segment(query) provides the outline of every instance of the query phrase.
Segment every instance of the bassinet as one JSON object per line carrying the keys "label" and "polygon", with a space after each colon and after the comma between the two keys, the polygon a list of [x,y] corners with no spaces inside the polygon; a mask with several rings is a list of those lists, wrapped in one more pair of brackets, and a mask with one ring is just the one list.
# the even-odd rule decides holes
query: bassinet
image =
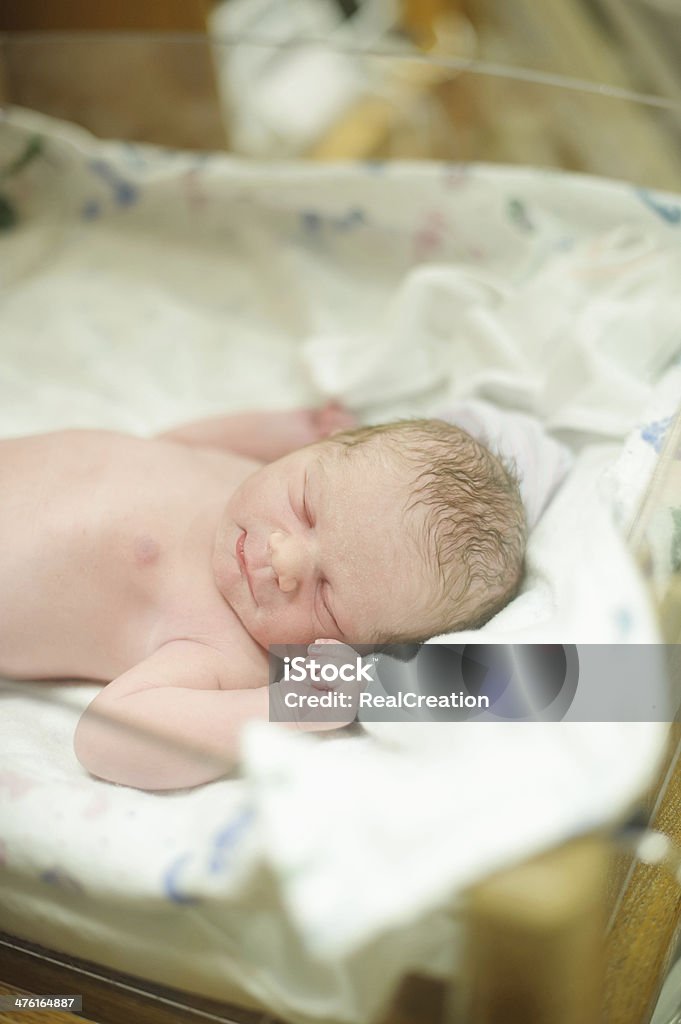
{"label": "bassinet", "polygon": [[[537,273],[549,246],[555,253],[566,223],[575,226],[578,255],[587,271],[586,254],[599,255],[597,240],[592,251],[580,242],[615,225],[607,206],[611,201],[619,212],[638,203],[637,225],[644,215],[654,227],[662,258],[678,255],[678,201],[672,196],[647,189],[674,187],[676,168],[669,117],[678,125],[678,113],[616,94],[556,82],[539,84],[525,72],[522,79],[499,77],[492,67],[432,61],[426,64],[405,56],[389,60],[404,70],[399,102],[385,90],[383,75],[375,74],[374,134],[369,139],[356,126],[366,124],[366,94],[356,99],[364,114],[356,122],[354,102],[310,149],[320,156],[357,155],[374,161],[352,168],[283,167],[265,168],[257,164],[234,165],[212,156],[197,157],[171,151],[163,156],[138,146],[97,143],[72,128],[39,119],[23,111],[11,113],[7,128],[24,133],[25,140],[40,138],[43,146],[34,163],[7,183],[8,197],[25,220],[26,232],[3,238],[5,309],[15,331],[3,344],[3,362],[6,370],[3,430],[19,433],[54,426],[77,415],[79,423],[95,422],[141,431],[193,414],[201,389],[207,390],[200,401],[205,405],[240,407],[260,389],[277,403],[304,400],[309,392],[292,374],[288,357],[277,362],[264,346],[262,322],[277,322],[290,340],[297,331],[315,342],[306,366],[313,376],[318,367],[314,357],[321,339],[345,352],[338,338],[340,327],[328,313],[351,292],[336,285],[332,273],[345,274],[360,299],[362,281],[371,266],[379,266],[387,281],[394,281],[408,235],[411,266],[465,256],[479,269],[485,258],[474,236],[475,224],[455,221],[463,208],[456,201],[457,190],[471,188],[477,214],[483,224],[485,196],[499,194],[512,226],[505,241],[510,250],[491,257],[486,269],[499,269],[502,259],[513,259],[521,251],[528,278]],[[376,958],[371,944],[352,946],[341,970],[335,971],[333,961],[317,962],[296,931],[301,919],[280,929],[272,956],[279,956],[278,978],[289,955],[301,973],[298,992],[310,991],[315,998],[285,1001],[282,987],[272,987],[279,1012],[293,1020],[332,1019],[329,1005],[339,1007],[336,1019],[364,1019],[370,1010],[386,1019],[436,1019],[443,1012],[476,1021],[586,1021],[590,1020],[639,1021],[650,1009],[672,946],[677,925],[679,898],[674,884],[653,868],[629,869],[622,859],[611,869],[609,886],[603,880],[613,847],[613,830],[633,804],[643,804],[641,793],[650,777],[662,771],[649,801],[654,824],[675,838],[679,832],[672,810],[677,797],[676,736],[663,756],[663,728],[651,729],[640,746],[641,764],[621,786],[612,790],[617,806],[611,817],[601,809],[587,825],[576,816],[557,830],[556,839],[573,841],[482,881],[473,872],[464,897],[453,887],[436,919],[419,920],[418,915],[387,917],[382,940],[390,939]],[[129,880],[109,875],[98,893],[49,855],[52,840],[35,843],[36,825],[30,821],[35,780],[25,754],[43,741],[55,772],[47,800],[64,799],[64,812],[73,821],[73,807],[66,798],[72,781],[37,722],[25,745],[13,747],[3,772],[5,855],[2,872],[3,977],[11,991],[84,993],[83,1013],[98,1020],[122,1020],[147,1015],[148,1020],[221,1019],[245,1022],[266,1019],[264,992],[273,984],[258,959],[239,958],[239,937],[247,931],[246,915],[259,915],[257,927],[248,931],[250,944],[263,940],[257,929],[272,929],[277,912],[285,921],[292,904],[285,904],[272,878],[259,877],[253,901],[230,907],[229,889],[220,889],[221,878],[207,886],[198,866],[183,864],[179,846],[165,868],[166,897],[163,905],[141,884],[124,892]],[[628,407],[609,408],[599,425],[597,417],[584,420],[584,432],[620,442],[628,434],[620,465],[632,473],[631,489],[624,470],[614,477],[613,503],[630,538],[630,545],[649,576],[656,603],[659,638],[676,643],[679,618],[675,562],[669,540],[681,486],[677,478],[679,434],[677,371],[673,365],[677,352],[671,350],[659,358],[655,378],[662,382],[639,408],[636,403],[646,396],[634,395]],[[190,349],[182,353],[167,384],[156,393],[153,414],[149,415],[150,396],[153,392],[153,369],[163,361],[162,331],[193,333],[193,344],[206,360],[212,351],[206,340],[213,329],[208,320],[183,320],[187,310],[169,291],[158,293],[158,279],[145,278],[155,254],[169,247],[166,283],[180,284],[225,322],[231,313],[221,293],[217,270],[211,280],[211,261],[227,237],[232,245],[246,238],[260,260],[268,222],[275,223],[282,251],[287,244],[301,261],[293,275],[290,266],[267,266],[264,309],[250,318],[263,282],[240,281],[238,289],[229,293],[229,303],[243,302],[243,345],[274,360],[265,384],[240,362],[237,379],[211,387],[206,375],[199,376]],[[616,118],[640,139],[660,138],[654,162],[647,145],[631,147],[629,167],[624,167],[612,146],[586,148],[580,169],[635,180],[636,192],[610,182],[473,165],[467,162],[481,154],[471,109],[493,109],[505,92],[524,110],[528,93],[545,98],[550,92],[552,108],[594,140],[586,125],[608,127]],[[116,311],[97,321],[105,340],[97,361],[87,365],[87,344],[80,345],[78,319],[72,319],[70,302],[80,287],[87,296],[79,312],[91,325],[98,319],[92,310],[112,282],[113,264],[110,255],[116,248],[130,259],[130,279],[142,282],[136,294],[128,296],[137,321]],[[94,397],[78,404],[69,390],[54,385],[62,371],[59,356],[39,344],[33,357],[49,368],[53,378],[36,376],[34,383],[41,403],[33,408],[25,403],[28,360],[25,339],[38,334],[39,317],[30,318],[30,302],[44,302],[54,331],[65,347],[76,381],[83,380]],[[433,941],[424,941],[424,928],[438,927],[444,953],[438,963],[421,963],[420,978],[407,980],[399,997],[395,1000],[393,973],[385,958],[399,959],[410,942],[432,955]],[[388,169],[375,160],[397,155],[393,150],[410,142],[423,157],[430,134],[439,141],[433,154],[443,162],[422,167],[398,163]],[[114,369],[132,358],[136,374],[137,397],[126,410],[111,379],[104,355]],[[383,380],[382,412],[398,413],[429,407],[429,398],[412,391],[389,392]],[[93,266],[69,264],[75,253],[76,235],[101,221],[111,229],[90,251]],[[240,218],[230,227],[212,215],[201,220],[202,203],[210,205],[226,181]],[[79,812],[84,830],[109,813],[99,784],[85,780],[92,788]],[[32,47],[56,46],[44,40],[15,37],[5,43],[10,65],[16,69]],[[599,959],[602,949],[602,923],[609,907],[612,911],[605,987],[608,1007],[602,1016],[598,1008],[603,989]],[[301,288],[315,290],[319,298],[306,323],[296,322],[295,292]],[[208,928],[190,928],[193,901],[213,900],[205,916],[218,940],[207,941]],[[201,794],[193,802],[186,796],[187,821],[200,830],[206,826]],[[579,416],[565,406],[553,425],[567,436],[578,431]],[[186,39],[163,42],[164,49],[182,48],[185,61],[190,51],[205,53],[205,40]],[[226,828],[235,832],[248,821],[248,807],[234,800]],[[379,1008],[364,998],[371,987],[380,988],[378,973],[391,977]],[[364,237],[360,248],[352,241],[353,231],[367,229],[367,211],[377,211],[378,228]],[[459,130],[455,137],[443,132],[443,109],[459,112]],[[149,314],[145,329],[152,339],[140,359],[134,346],[141,346],[140,314]],[[189,246],[198,266],[187,286],[184,246]],[[555,845],[536,833],[525,845],[534,852]],[[229,984],[220,968],[220,943],[233,964]],[[437,188],[449,190],[452,205],[439,208],[433,197]],[[455,975],[454,993],[445,998],[441,978],[449,972]],[[29,698],[15,698],[20,721],[28,721]],[[162,824],[163,812],[140,802],[137,808]],[[137,940],[131,933],[129,950],[125,949],[125,918],[139,929]],[[375,398],[380,390],[378,381],[365,374],[364,385]],[[134,212],[134,191],[146,191],[150,199]],[[203,965],[191,968],[182,958],[189,947]],[[512,135],[516,151],[505,158],[524,161],[518,134]],[[577,410],[583,416],[585,408],[593,413],[598,403],[587,396]],[[463,940],[466,952],[456,957],[456,968],[446,966]],[[33,220],[43,226],[38,245],[31,231]],[[365,293],[361,315],[372,309],[373,297]],[[380,68],[387,58],[376,55],[364,59]],[[410,196],[416,193],[428,198],[410,209]],[[557,150],[545,152],[547,163],[558,164]],[[528,242],[538,228],[538,217],[542,245]],[[316,989],[326,987],[335,995],[329,1002]],[[596,264],[602,274],[612,271],[612,262]],[[121,40],[122,53],[141,40]],[[211,370],[216,380],[224,365],[217,360]],[[97,913],[104,913],[107,925],[98,931]],[[598,233],[589,220],[600,208]],[[248,884],[247,862],[236,861]],[[160,245],[149,242],[162,224]],[[630,640],[654,634],[632,630]],[[387,210],[393,217],[394,233],[389,235]],[[506,862],[515,861],[519,854],[510,848]],[[509,387],[510,372],[495,394]],[[68,274],[81,275],[75,290]],[[281,273],[292,291],[284,296]],[[76,340],[67,341],[68,327],[74,328]],[[128,353],[121,336],[130,331]],[[76,50],[85,44],[71,39],[68,44]],[[176,927],[182,941],[174,942],[171,933]],[[632,601],[636,615],[646,605]],[[71,706],[71,718],[81,698],[75,697]],[[425,67],[429,74],[419,77],[414,70]],[[242,969],[244,985],[233,984]],[[124,219],[129,213],[135,217],[132,228]],[[492,232],[495,220],[491,214],[486,228]],[[470,363],[470,372],[482,372],[479,365]],[[142,963],[139,951],[145,945],[148,951]],[[655,936],[647,928],[651,921],[656,923]],[[254,766],[261,754],[254,744]],[[306,235],[302,248],[296,230]],[[98,842],[106,835],[106,826],[98,833]],[[121,815],[136,808],[120,806]],[[53,719],[58,741],[61,726]],[[308,975],[301,975],[307,955]],[[496,392],[487,379],[488,395]],[[143,921],[153,922],[145,934]],[[103,863],[109,855],[100,847]],[[352,316],[340,322],[346,328]],[[428,967],[432,978],[422,976]],[[360,207],[358,196],[368,203]]]}

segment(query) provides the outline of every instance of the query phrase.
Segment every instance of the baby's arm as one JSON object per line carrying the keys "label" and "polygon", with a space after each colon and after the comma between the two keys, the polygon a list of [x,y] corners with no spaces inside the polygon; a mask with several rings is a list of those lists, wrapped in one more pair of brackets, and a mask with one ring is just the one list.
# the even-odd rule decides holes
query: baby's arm
{"label": "baby's arm", "polygon": [[[226,775],[236,764],[240,729],[246,721],[253,719],[268,720],[268,687],[226,690],[227,662],[216,650],[199,643],[181,640],[169,643],[104,687],[82,715],[75,732],[74,747],[79,761],[91,773],[112,782],[144,789],[172,789],[198,785]],[[165,743],[164,739],[195,748],[196,754]],[[134,732],[134,726],[146,732]]]}
{"label": "baby's arm", "polygon": [[301,447],[319,440],[336,430],[350,428],[356,425],[355,418],[337,403],[330,403],[319,409],[303,409],[276,411],[247,412],[214,417],[194,422],[158,435],[162,439],[172,440],[190,445],[214,447],[230,450],[234,453],[268,462],[273,461]]}
{"label": "baby's arm", "polygon": [[[234,680],[227,661],[218,651],[198,642],[179,639],[165,645],[149,657],[104,687],[81,716],[74,737],[74,747],[77,758],[90,773],[112,782],[146,790],[162,790],[191,787],[217,779],[229,773],[237,764],[241,729],[249,720],[269,721],[269,686],[240,689],[233,688]],[[316,731],[341,727],[353,719],[354,713],[345,721],[327,723],[299,721],[281,724],[289,728]]]}

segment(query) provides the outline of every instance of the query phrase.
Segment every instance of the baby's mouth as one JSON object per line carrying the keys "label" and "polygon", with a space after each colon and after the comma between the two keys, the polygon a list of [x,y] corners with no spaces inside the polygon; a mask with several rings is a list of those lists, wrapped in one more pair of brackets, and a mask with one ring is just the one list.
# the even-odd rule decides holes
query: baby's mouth
{"label": "baby's mouth", "polygon": [[253,589],[252,581],[249,571],[245,553],[245,542],[247,534],[246,531],[242,531],[236,542],[235,552],[241,575],[246,579],[252,598],[257,603]]}

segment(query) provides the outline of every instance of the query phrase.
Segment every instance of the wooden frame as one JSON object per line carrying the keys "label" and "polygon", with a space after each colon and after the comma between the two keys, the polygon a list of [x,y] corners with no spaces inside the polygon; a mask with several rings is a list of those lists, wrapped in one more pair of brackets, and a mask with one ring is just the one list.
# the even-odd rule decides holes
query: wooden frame
{"label": "wooden frame", "polygon": [[205,15],[210,3],[197,0],[192,3],[181,0],[149,6],[125,0],[117,5],[40,3],[32,0],[5,10],[0,1],[0,103],[12,103],[79,124],[103,138],[118,138],[170,147],[212,151],[226,148],[228,141],[210,45],[205,32]]}

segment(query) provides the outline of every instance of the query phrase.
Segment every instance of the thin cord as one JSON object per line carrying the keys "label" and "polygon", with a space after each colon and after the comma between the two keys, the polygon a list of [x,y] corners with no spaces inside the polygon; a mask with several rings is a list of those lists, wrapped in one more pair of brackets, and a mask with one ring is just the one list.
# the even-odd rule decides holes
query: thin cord
{"label": "thin cord", "polygon": [[327,37],[305,36],[290,40],[276,41],[248,33],[215,36],[202,33],[115,32],[111,33],[81,31],[77,33],[53,31],[49,33],[25,32],[0,35],[0,40],[8,47],[20,45],[22,41],[52,44],[68,39],[86,42],[111,42],[112,37],[133,41],[155,41],[169,43],[233,47],[237,45],[260,46],[274,50],[293,50],[308,45],[322,46],[331,51],[354,57],[387,58],[435,66],[454,71],[507,79],[591,94],[681,113],[681,101],[589,80],[473,58],[434,56],[422,52],[387,46],[355,47]]}

